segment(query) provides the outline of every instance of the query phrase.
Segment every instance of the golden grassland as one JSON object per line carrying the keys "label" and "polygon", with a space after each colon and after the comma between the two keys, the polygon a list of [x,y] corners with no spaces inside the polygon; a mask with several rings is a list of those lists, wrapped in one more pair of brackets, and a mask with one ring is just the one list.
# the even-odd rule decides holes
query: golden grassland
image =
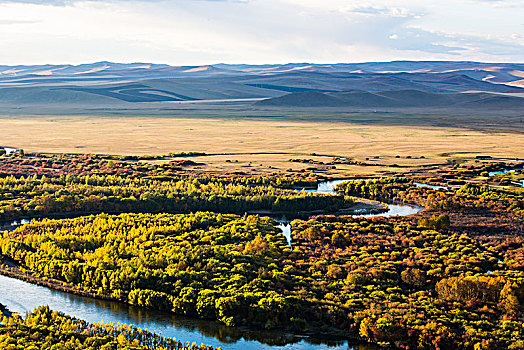
{"label": "golden grassland", "polygon": [[[171,152],[204,152],[217,155],[193,158],[197,161],[204,163],[207,170],[222,171],[267,171],[291,169],[297,170],[315,166],[306,164],[289,162],[289,158],[306,158],[324,162],[331,160],[327,156],[339,156],[378,165],[362,167],[351,165],[337,165],[336,173],[372,173],[384,171],[386,166],[394,164],[401,165],[395,171],[409,171],[409,167],[433,164],[443,164],[455,159],[470,159],[478,155],[488,155],[498,157],[524,158],[524,144],[522,132],[478,130],[468,128],[420,125],[395,125],[297,120],[236,118],[99,117],[71,116],[40,116],[36,117],[0,117],[0,145],[22,148],[27,151],[59,153],[94,153],[124,155],[165,154]],[[314,165],[328,173],[333,171],[326,166]]]}

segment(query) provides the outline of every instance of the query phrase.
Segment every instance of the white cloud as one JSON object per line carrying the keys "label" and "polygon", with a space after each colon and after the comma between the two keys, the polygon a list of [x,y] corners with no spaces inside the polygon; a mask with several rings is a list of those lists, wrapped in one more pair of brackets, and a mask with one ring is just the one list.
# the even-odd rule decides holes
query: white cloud
{"label": "white cloud", "polygon": [[450,59],[522,61],[523,29],[520,18],[524,18],[523,8],[510,7],[511,1],[453,0],[444,2],[399,0],[250,0],[160,0],[148,1],[98,0],[10,1],[0,0],[0,44],[3,49],[0,55],[0,64],[45,63],[82,63],[90,61],[109,60],[126,62],[141,61],[186,65],[222,62],[241,63],[262,63],[299,61],[324,62],[339,62],[404,59]]}
{"label": "white cloud", "polygon": [[407,8],[395,7],[386,7],[382,6],[372,5],[363,6],[359,4],[354,4],[350,5],[347,5],[339,9],[341,12],[366,16],[374,16],[381,15],[379,16],[398,17],[412,17],[416,15]]}

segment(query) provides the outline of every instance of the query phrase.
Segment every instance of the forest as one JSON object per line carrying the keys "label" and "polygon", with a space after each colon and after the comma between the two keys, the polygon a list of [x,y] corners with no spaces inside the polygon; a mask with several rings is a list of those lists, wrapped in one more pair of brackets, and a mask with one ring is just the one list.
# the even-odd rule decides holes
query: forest
{"label": "forest", "polygon": [[[524,308],[524,193],[516,189],[491,186],[490,180],[472,181],[490,169],[501,167],[495,163],[472,168],[452,167],[441,173],[407,174],[346,182],[339,185],[337,197],[292,190],[318,182],[316,176],[272,177],[189,175],[184,171],[153,177],[135,161],[119,160],[118,168],[133,172],[132,176],[107,172],[104,159],[91,169],[75,172],[71,159],[81,164],[91,158],[46,156],[62,164],[56,173],[47,172],[50,163],[42,164],[38,157],[25,155],[7,158],[0,187],[0,202],[4,219],[61,213],[79,213],[78,217],[33,219],[30,223],[3,232],[0,243],[4,272],[29,274],[37,280],[59,281],[95,295],[146,308],[151,308],[186,316],[215,320],[226,325],[285,330],[298,333],[321,333],[403,349],[524,349]],[[419,214],[405,217],[355,217],[331,213],[354,202],[354,196],[389,203],[407,203],[425,208]],[[298,216],[291,222],[292,234],[291,248],[272,217],[246,212],[260,209],[295,213],[325,209],[325,215]],[[17,332],[24,332],[31,318],[3,322],[4,327],[16,322]],[[421,179],[446,186],[439,189],[414,185]],[[37,318],[68,317],[41,308],[36,314],[56,315]],[[12,165],[27,162],[32,163],[15,174]]]}
{"label": "forest", "polygon": [[[19,156],[7,158],[0,163],[0,222],[4,221],[41,216],[87,213],[158,212],[182,213],[211,210],[224,213],[238,213],[262,211],[270,211],[276,214],[321,211],[333,212],[353,206],[353,202],[349,196],[335,196],[309,193],[300,189],[316,185],[317,178],[313,175],[290,177],[264,176],[248,177],[249,176],[219,177],[211,175],[201,175],[173,174],[169,172],[170,165],[151,165],[134,162],[122,162],[113,164],[100,156],[68,158],[32,156],[28,155],[23,158]],[[94,159],[100,159],[97,164]]]}

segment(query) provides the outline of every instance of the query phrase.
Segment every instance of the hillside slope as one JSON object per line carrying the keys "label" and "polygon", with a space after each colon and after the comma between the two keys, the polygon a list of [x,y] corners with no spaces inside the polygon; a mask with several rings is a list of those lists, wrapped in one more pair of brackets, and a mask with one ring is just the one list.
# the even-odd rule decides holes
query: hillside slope
{"label": "hillside slope", "polygon": [[291,93],[283,96],[266,99],[255,103],[256,106],[287,107],[359,107],[382,108],[386,107],[403,108],[443,107],[447,108],[452,107],[462,108],[517,109],[524,108],[524,98],[520,97],[485,93],[431,93],[415,90],[409,90],[374,92],[374,93],[358,90],[351,90],[340,92],[301,92]]}

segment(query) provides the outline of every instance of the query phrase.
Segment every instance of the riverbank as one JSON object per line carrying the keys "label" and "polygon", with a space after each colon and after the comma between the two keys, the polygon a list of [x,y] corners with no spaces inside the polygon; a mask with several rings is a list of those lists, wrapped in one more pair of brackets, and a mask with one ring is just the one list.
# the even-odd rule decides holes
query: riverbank
{"label": "riverbank", "polygon": [[339,211],[345,215],[361,215],[376,214],[383,213],[388,211],[388,204],[364,198],[358,198],[354,197],[353,199],[356,204],[350,208],[346,209],[342,209]]}
{"label": "riverbank", "polygon": [[1,315],[9,318],[12,317],[13,314],[12,313],[6,306],[0,303],[0,313]]}
{"label": "riverbank", "polygon": [[0,274],[9,277],[18,279],[27,282],[46,287],[59,291],[96,299],[109,301],[120,302],[119,300],[111,297],[90,292],[65,282],[46,277],[42,277],[39,275],[23,270],[18,266],[15,265],[2,259],[0,269]]}
{"label": "riverbank", "polygon": [[[205,343],[236,350],[275,349],[287,349],[290,344],[300,345],[304,349],[323,350],[325,345],[334,350],[344,350],[351,346],[363,346],[368,350],[379,350],[373,343],[363,343],[360,338],[348,338],[346,334],[334,331],[319,330],[296,333],[289,330],[266,330],[262,327],[246,326],[229,327],[214,320],[197,318],[184,316],[169,312],[164,312],[154,309],[138,307],[99,295],[87,293],[79,293],[77,289],[71,288],[67,289],[68,285],[60,281],[43,279],[19,269],[7,269],[3,265],[0,269],[1,283],[9,290],[8,284],[2,278],[10,278],[40,288],[44,287],[53,292],[48,295],[44,295],[42,299],[30,297],[35,294],[33,290],[23,290],[28,296],[20,300],[12,293],[7,292],[11,297],[6,298],[0,296],[1,302],[16,300],[17,313],[22,315],[41,305],[46,305],[89,322],[111,322],[137,325],[137,327],[151,329],[153,323],[157,331],[165,336],[181,339],[196,339],[198,343]],[[20,310],[21,305],[25,306],[29,299],[32,303],[30,307]],[[88,297],[94,300],[80,299]],[[65,302],[71,305],[60,304]]]}
{"label": "riverbank", "polygon": [[248,211],[247,214],[262,215],[273,217],[280,216],[285,216],[291,218],[306,218],[317,215],[368,215],[384,213],[389,210],[388,204],[363,198],[352,198],[355,204],[349,208],[339,209],[338,211],[328,212],[325,210],[316,210],[292,212],[264,210],[256,210]]}

